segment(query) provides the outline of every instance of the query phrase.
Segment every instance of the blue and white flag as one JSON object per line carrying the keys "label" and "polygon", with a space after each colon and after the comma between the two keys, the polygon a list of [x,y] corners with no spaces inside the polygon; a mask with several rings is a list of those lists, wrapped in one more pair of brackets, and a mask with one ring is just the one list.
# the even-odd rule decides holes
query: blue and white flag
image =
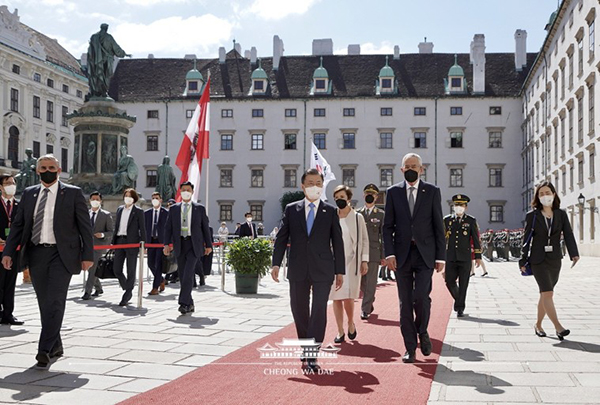
{"label": "blue and white flag", "polygon": [[323,176],[323,193],[321,194],[321,198],[324,202],[327,200],[326,193],[327,184],[332,180],[337,180],[329,164],[325,159],[316,146],[312,140],[310,168],[316,168]]}

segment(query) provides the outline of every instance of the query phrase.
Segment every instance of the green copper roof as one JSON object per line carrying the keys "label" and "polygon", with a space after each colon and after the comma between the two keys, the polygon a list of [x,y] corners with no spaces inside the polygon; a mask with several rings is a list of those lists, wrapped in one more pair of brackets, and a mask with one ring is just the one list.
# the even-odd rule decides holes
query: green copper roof
{"label": "green copper roof", "polygon": [[196,65],[196,60],[194,60],[194,68],[188,71],[188,72],[186,75],[186,80],[199,80],[203,81],[203,77],[201,73],[197,70]]}
{"label": "green copper roof", "polygon": [[450,69],[448,73],[448,76],[464,76],[464,71],[462,67],[458,65],[457,60],[457,56],[455,53],[455,63]]}
{"label": "green copper roof", "polygon": [[322,78],[329,78],[327,70],[323,67],[323,59],[321,56],[320,61],[320,66],[316,69],[315,70],[313,75],[313,79]]}
{"label": "green copper roof", "polygon": [[384,67],[380,70],[379,77],[394,78],[395,76],[395,74],[393,70],[388,64],[388,62],[389,56],[386,56],[386,63]]}
{"label": "green copper roof", "polygon": [[251,78],[252,80],[259,79],[268,79],[268,77],[264,69],[263,69],[261,65],[261,61],[259,58],[258,62],[258,66],[252,73]]}

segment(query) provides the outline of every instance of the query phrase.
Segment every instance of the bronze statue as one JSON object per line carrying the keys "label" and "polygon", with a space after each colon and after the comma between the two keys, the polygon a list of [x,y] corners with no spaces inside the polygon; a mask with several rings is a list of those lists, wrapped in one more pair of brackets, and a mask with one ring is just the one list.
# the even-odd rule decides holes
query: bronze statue
{"label": "bronze statue", "polygon": [[124,144],[121,148],[121,156],[117,172],[113,174],[112,189],[112,195],[120,195],[126,188],[135,188],[138,175],[138,168],[132,156],[127,154],[127,148]]}
{"label": "bronze statue", "polygon": [[22,163],[22,167],[19,173],[15,177],[17,185],[17,192],[19,193],[23,191],[26,187],[32,186],[38,183],[37,173],[36,175],[37,158],[32,156],[33,152],[29,147],[25,151],[27,157]]}
{"label": "bronze statue", "polygon": [[113,61],[115,56],[120,57],[131,56],[130,54],[126,54],[124,50],[118,45],[111,35],[107,33],[108,25],[104,23],[100,27],[100,31],[92,35],[89,42],[89,46],[87,54],[87,71],[90,91],[89,96],[94,97],[108,97],[108,93],[110,81],[113,74]]}
{"label": "bronze statue", "polygon": [[170,160],[169,156],[165,156],[162,164],[158,166],[157,173],[157,185],[155,189],[160,194],[163,201],[167,201],[168,199],[175,198],[176,193],[177,189],[176,182],[176,178],[174,174],[173,169],[169,164]]}

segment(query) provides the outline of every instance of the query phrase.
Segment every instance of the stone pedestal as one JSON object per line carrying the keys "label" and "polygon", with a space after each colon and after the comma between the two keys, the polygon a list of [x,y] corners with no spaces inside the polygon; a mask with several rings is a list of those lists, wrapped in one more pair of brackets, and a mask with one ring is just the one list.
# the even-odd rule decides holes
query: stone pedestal
{"label": "stone pedestal", "polygon": [[[105,197],[111,194],[113,176],[117,169],[119,161],[119,151],[123,145],[127,146],[129,130],[136,122],[136,117],[128,116],[125,110],[117,108],[115,101],[109,98],[93,98],[84,104],[82,108],[73,112],[68,117],[70,124],[74,126],[75,135],[73,173],[71,183],[80,187],[87,194],[98,189]],[[117,197],[122,201],[121,196]]]}

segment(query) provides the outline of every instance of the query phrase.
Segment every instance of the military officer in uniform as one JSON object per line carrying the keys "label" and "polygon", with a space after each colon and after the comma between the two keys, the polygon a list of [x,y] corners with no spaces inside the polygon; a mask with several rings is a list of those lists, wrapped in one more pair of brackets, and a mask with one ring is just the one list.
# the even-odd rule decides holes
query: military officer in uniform
{"label": "military officer in uniform", "polygon": [[361,319],[366,320],[373,311],[379,266],[385,264],[385,259],[383,249],[383,243],[382,228],[384,216],[384,210],[375,207],[375,201],[380,191],[376,185],[371,183],[364,187],[364,193],[365,205],[356,211],[364,216],[369,240],[369,252],[368,273],[362,276],[360,287],[363,294]]}
{"label": "military officer in uniform", "polygon": [[447,287],[455,301],[454,308],[459,318],[464,316],[466,296],[472,264],[471,251],[471,243],[472,243],[477,268],[481,265],[481,248],[477,223],[476,219],[466,213],[467,205],[470,200],[468,196],[459,194],[452,197],[454,208],[454,213],[445,217],[444,221],[446,240],[446,260],[445,281]]}

